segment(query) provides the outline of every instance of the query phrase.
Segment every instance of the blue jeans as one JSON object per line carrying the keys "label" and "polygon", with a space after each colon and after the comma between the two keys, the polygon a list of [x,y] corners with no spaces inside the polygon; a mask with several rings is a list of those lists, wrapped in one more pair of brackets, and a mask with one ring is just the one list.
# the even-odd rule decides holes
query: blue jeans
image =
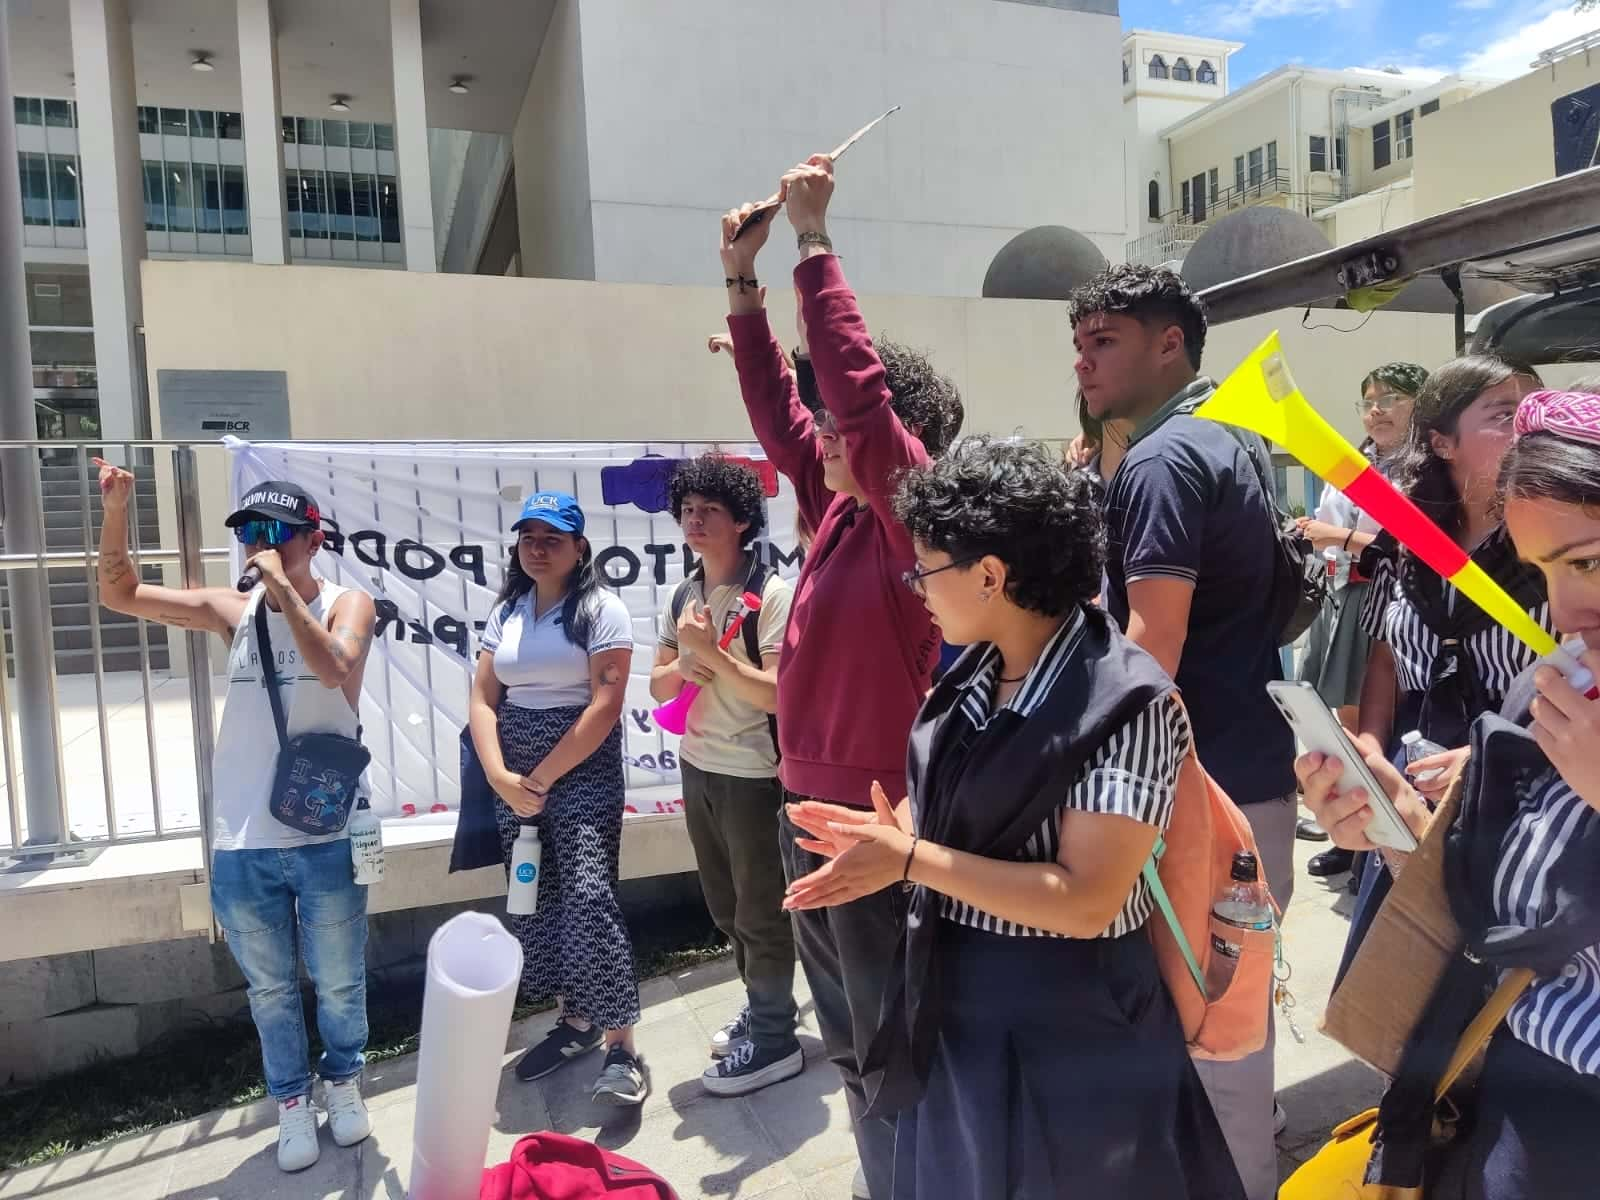
{"label": "blue jeans", "polygon": [[309,1093],[311,1085],[308,1044],[298,967],[301,952],[317,996],[317,1028],[325,1048],[317,1071],[323,1079],[338,1083],[358,1076],[364,1065],[363,1052],[368,1033],[366,998],[367,888],[356,884],[347,840],[289,848],[222,851],[214,853],[211,878],[211,903],[228,945],[247,982],[250,1007],[260,1040],[268,1092],[279,1101]]}

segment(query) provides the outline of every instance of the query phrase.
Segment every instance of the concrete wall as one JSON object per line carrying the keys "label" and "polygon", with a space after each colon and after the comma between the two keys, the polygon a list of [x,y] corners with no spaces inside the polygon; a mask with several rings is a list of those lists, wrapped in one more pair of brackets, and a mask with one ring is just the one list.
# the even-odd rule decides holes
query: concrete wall
{"label": "concrete wall", "polygon": [[1417,218],[1434,215],[1475,200],[1484,199],[1548,180],[1555,172],[1551,103],[1570,93],[1600,83],[1600,56],[1580,54],[1480,93],[1416,122],[1417,149],[1414,161]]}
{"label": "concrete wall", "polygon": [[1411,222],[1414,218],[1414,183],[1409,177],[1380,190],[1355,197],[1319,214],[1315,218],[1332,245],[1342,245],[1394,229]]}
{"label": "concrete wall", "polygon": [[1233,101],[1222,118],[1171,137],[1172,191],[1174,205],[1178,202],[1180,181],[1214,168],[1219,171],[1219,185],[1223,192],[1235,185],[1235,156],[1246,155],[1246,178],[1248,182],[1248,151],[1262,148],[1262,172],[1267,170],[1265,147],[1268,142],[1277,141],[1278,170],[1288,171],[1293,130],[1288,87],[1277,87],[1251,99]]}
{"label": "concrete wall", "polygon": [[[841,162],[831,230],[858,283],[867,291],[975,297],[994,254],[1016,233],[1039,224],[1065,224],[1091,237],[1110,258],[1120,258],[1124,239],[1121,146],[1104,131],[1120,127],[1119,22],[1115,15],[999,0],[817,0],[800,11],[778,0],[756,0],[732,10],[711,0],[568,0],[561,6],[579,14],[596,279],[693,285],[721,279],[715,253],[717,217],[730,207],[771,194],[782,171],[811,153],[827,149],[895,103],[904,107]],[[525,275],[539,274],[536,227],[522,229]],[[520,150],[516,182],[521,193],[527,171]],[[535,136],[518,128],[519,147]],[[786,221],[774,242],[789,242]]]}
{"label": "concrete wall", "polygon": [[557,0],[512,138],[522,265],[526,275],[573,279],[595,278],[595,248],[590,206],[588,138],[578,0]]}

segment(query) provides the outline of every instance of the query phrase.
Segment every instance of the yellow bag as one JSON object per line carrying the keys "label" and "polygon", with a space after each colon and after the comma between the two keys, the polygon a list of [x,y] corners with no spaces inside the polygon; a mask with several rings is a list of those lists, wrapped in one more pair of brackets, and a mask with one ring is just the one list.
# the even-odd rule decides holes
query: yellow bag
{"label": "yellow bag", "polygon": [[[1331,1140],[1292,1174],[1279,1190],[1279,1200],[1423,1200],[1423,1189],[1366,1183],[1365,1178],[1377,1128],[1378,1111],[1375,1107],[1349,1119],[1333,1130]],[[1464,1033],[1435,1090],[1436,1102],[1442,1101],[1465,1069],[1477,1058],[1524,989],[1532,982],[1533,973],[1525,968],[1508,972],[1484,1007]]]}

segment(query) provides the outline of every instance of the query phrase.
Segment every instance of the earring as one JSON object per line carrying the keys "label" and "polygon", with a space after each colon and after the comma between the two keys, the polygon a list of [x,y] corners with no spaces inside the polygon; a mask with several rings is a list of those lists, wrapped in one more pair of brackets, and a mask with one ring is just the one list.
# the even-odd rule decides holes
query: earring
{"label": "earring", "polygon": [[988,602],[991,597],[991,593],[987,591],[980,592],[979,598],[983,602]]}

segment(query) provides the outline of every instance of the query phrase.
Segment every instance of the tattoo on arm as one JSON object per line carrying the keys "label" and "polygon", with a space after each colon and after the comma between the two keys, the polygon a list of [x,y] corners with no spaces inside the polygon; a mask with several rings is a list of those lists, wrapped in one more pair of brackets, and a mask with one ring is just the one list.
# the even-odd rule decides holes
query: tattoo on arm
{"label": "tattoo on arm", "polygon": [[180,612],[160,611],[157,615],[157,620],[163,624],[187,629],[196,626],[196,619],[192,614]]}
{"label": "tattoo on arm", "polygon": [[615,662],[605,667],[602,673],[601,679],[604,684],[612,687],[622,680],[622,672],[620,668]]}
{"label": "tattoo on arm", "polygon": [[132,564],[125,554],[120,553],[104,557],[103,562],[106,584],[115,585],[119,584],[132,573]]}
{"label": "tattoo on arm", "polygon": [[372,640],[371,632],[363,633],[350,626],[341,625],[332,630],[333,646],[333,653],[343,666],[350,667],[361,662]]}

